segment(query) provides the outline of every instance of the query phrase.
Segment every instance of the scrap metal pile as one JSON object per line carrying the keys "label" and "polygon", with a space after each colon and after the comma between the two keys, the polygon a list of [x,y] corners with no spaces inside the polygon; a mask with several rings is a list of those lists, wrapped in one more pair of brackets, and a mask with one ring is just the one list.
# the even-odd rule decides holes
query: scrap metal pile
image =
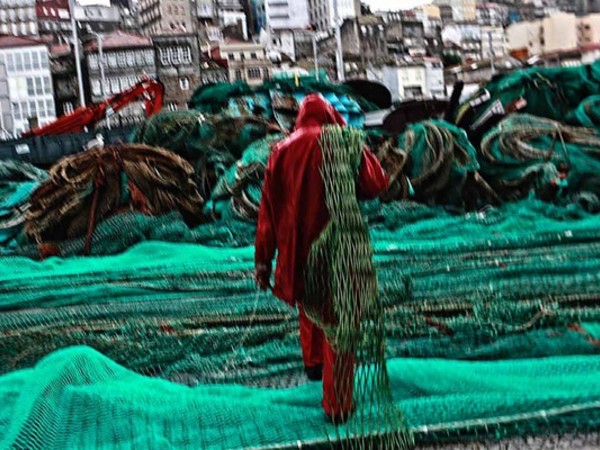
{"label": "scrap metal pile", "polygon": [[[350,421],[342,431],[325,426],[318,406],[320,390],[303,379],[295,311],[268,295],[258,294],[252,281],[254,231],[263,175],[272,144],[290,132],[298,104],[307,91],[319,90],[358,128],[363,124],[362,111],[374,106],[348,90],[312,80],[300,88],[290,84],[269,84],[255,91],[241,84],[200,87],[191,99],[189,111],[161,113],[146,121],[132,136],[133,143],[92,150],[60,160],[48,173],[9,162],[0,162],[3,177],[0,224],[3,257],[0,263],[0,397],[5,406],[0,414],[0,448],[152,448],[297,448],[297,441],[326,444],[344,432],[359,436],[362,430]],[[600,90],[600,64],[578,69],[536,69],[511,74],[492,83],[461,107],[455,124],[436,119],[412,124],[400,135],[366,129],[371,146],[390,175],[391,187],[379,200],[360,205],[370,224],[381,297],[386,311],[388,369],[395,398],[419,444],[519,436],[589,433],[600,429],[600,214],[600,135],[594,110]],[[549,112],[548,105],[561,105],[560,112]],[[570,124],[554,121],[565,116]]]}

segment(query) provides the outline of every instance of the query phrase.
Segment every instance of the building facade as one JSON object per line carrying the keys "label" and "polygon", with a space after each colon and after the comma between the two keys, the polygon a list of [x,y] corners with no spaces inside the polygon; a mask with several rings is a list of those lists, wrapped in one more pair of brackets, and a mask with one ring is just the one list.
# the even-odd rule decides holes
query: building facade
{"label": "building facade", "polygon": [[477,6],[477,22],[482,25],[487,26],[502,26],[506,24],[508,19],[508,6],[495,3],[479,3]]}
{"label": "building facade", "polygon": [[481,53],[482,59],[489,59],[502,57],[507,53],[506,38],[503,26],[481,26]]}
{"label": "building facade", "polygon": [[[457,22],[473,22],[477,20],[477,0],[435,0],[433,5],[440,6],[450,7],[452,16],[450,21]],[[449,19],[447,9],[444,10],[445,20]]]}
{"label": "building facade", "polygon": [[50,46],[50,63],[53,85],[55,101],[56,115],[59,116],[70,113],[79,106],[79,97],[75,65],[75,59],[71,47],[67,44],[58,44]]}
{"label": "building facade", "polygon": [[243,40],[249,40],[249,34],[248,19],[245,6],[240,0],[216,0],[216,22],[223,30],[224,35],[231,38]]}
{"label": "building facade", "polygon": [[232,42],[231,41],[218,44],[211,49],[211,58],[215,60],[219,60],[223,61],[228,71],[228,77],[230,82],[242,81],[246,82],[250,85],[259,85],[265,80],[270,79],[272,75],[273,66],[271,62],[267,57],[266,51],[264,46],[260,44],[245,42]]}
{"label": "building facade", "polygon": [[0,0],[0,34],[9,34],[19,36],[38,36],[38,29],[36,11],[36,5],[35,0]]}
{"label": "building facade", "polygon": [[165,89],[164,102],[165,107],[171,110],[187,109],[187,103],[195,87],[201,83],[200,70],[200,55],[196,35],[174,35],[154,36],[152,40],[154,47],[158,79],[163,83]]}
{"label": "building facade", "polygon": [[441,61],[432,58],[428,58],[423,60],[410,63],[386,65],[381,68],[376,77],[372,77],[386,86],[391,92],[393,101],[401,101],[418,98],[441,96],[444,94],[444,74]]}
{"label": "building facade", "polygon": [[8,87],[12,120],[12,129],[6,129],[9,134],[16,136],[30,128],[30,121],[32,126],[45,125],[56,118],[48,50],[47,47],[39,42],[29,38],[13,36],[0,36],[0,64],[5,65],[6,75],[6,83]]}
{"label": "building facade", "polygon": [[91,30],[98,32],[106,32],[113,31],[120,28],[122,22],[121,11],[118,7],[113,6],[93,5],[88,5],[84,6],[76,5],[75,10],[75,18],[85,29],[88,25]]}
{"label": "building facade", "polygon": [[[310,22],[318,31],[327,32],[331,30],[335,25],[335,17],[334,4],[333,0],[308,0],[309,18]],[[360,0],[338,0],[338,15],[340,23],[349,18],[354,18],[360,15],[361,11]]]}
{"label": "building facade", "polygon": [[38,25],[38,33],[41,35],[50,35],[54,36],[61,35],[66,37],[71,31],[70,13],[68,0],[36,0],[36,14]]}
{"label": "building facade", "polygon": [[186,34],[191,33],[195,30],[192,19],[191,4],[189,0],[141,0],[139,5],[140,11],[139,15],[140,23],[143,33],[147,35],[170,34]]}
{"label": "building facade", "polygon": [[300,30],[309,28],[310,24],[309,9],[309,4],[308,0],[265,0],[266,25],[269,30],[293,30],[298,29]]}
{"label": "building facade", "polygon": [[579,19],[577,24],[578,32],[578,41],[580,46],[586,46],[600,43],[600,14],[590,14]]}
{"label": "building facade", "polygon": [[[97,103],[123,90],[136,83],[143,75],[152,78],[157,78],[154,47],[151,40],[143,36],[117,31],[101,36],[102,41],[104,60],[100,62],[98,45],[95,39],[84,46],[84,63],[88,87],[87,91],[88,102]],[[137,102],[118,112],[115,120],[124,125],[139,122],[144,116],[142,102]],[[104,84],[102,81],[100,63],[104,66]]]}
{"label": "building facade", "polygon": [[[529,56],[538,55],[574,49],[578,47],[580,37],[592,35],[591,29],[585,31],[585,26],[586,22],[576,18],[575,14],[562,13],[558,13],[545,18],[540,21],[532,21],[516,23],[509,26],[506,31],[508,44],[509,49],[522,51],[525,50]],[[584,27],[583,32],[577,25],[583,23]],[[591,27],[594,21],[588,23]]]}
{"label": "building facade", "polygon": [[6,70],[6,66],[4,63],[0,63],[0,140],[6,140],[11,138],[11,132],[8,131],[14,129],[14,123],[12,114],[8,81],[8,75]]}

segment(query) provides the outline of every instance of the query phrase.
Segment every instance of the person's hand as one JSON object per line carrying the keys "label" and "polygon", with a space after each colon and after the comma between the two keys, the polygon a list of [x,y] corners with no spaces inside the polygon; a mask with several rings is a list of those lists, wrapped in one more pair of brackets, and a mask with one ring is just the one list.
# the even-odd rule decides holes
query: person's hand
{"label": "person's hand", "polygon": [[261,291],[265,291],[270,288],[270,270],[266,267],[261,265],[256,267],[255,274],[255,280],[258,287]]}

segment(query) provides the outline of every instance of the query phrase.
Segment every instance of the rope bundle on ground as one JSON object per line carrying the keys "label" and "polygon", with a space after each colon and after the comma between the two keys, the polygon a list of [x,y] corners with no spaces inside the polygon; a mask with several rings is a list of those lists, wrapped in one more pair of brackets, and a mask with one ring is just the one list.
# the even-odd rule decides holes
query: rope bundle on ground
{"label": "rope bundle on ground", "polygon": [[600,134],[596,129],[571,127],[551,120],[528,115],[513,115],[508,117],[483,138],[480,155],[481,173],[501,197],[506,200],[515,200],[526,196],[534,190],[539,197],[549,201],[560,200],[565,201],[586,192],[592,195],[600,196],[600,191],[589,191],[594,186],[584,183],[591,178],[597,178],[600,171]]}
{"label": "rope bundle on ground", "polygon": [[208,198],[218,181],[233,164],[240,158],[247,147],[271,133],[278,131],[278,127],[265,119],[254,116],[229,117],[223,116],[208,116],[196,111],[178,111],[172,112],[164,111],[152,117],[143,123],[132,136],[132,141],[148,145],[167,149],[184,158],[195,168],[195,177],[202,196]]}
{"label": "rope bundle on ground", "polygon": [[133,210],[153,215],[158,215],[175,210],[180,212],[186,221],[192,223],[201,221],[203,201],[193,180],[193,168],[181,158],[171,152],[142,145],[119,145],[90,151],[65,158],[51,168],[49,179],[31,196],[31,207],[27,214],[25,233],[37,243],[87,236],[88,249],[96,223],[119,212]]}
{"label": "rope bundle on ground", "polygon": [[399,136],[395,144],[390,140],[378,150],[378,155],[390,177],[391,184],[389,191],[383,196],[386,201],[412,198],[423,203],[472,208],[476,205],[480,192],[485,196],[492,198],[496,197],[477,173],[479,167],[476,150],[469,141],[464,131],[444,121],[434,120],[410,125],[405,133]]}

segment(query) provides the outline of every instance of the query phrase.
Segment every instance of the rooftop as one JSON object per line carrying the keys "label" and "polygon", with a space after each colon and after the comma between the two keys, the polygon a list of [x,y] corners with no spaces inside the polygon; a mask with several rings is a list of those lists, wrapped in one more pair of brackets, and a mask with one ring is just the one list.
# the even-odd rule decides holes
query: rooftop
{"label": "rooftop", "polygon": [[[143,36],[118,30],[107,34],[101,35],[102,39],[103,49],[131,48],[140,47],[152,47],[152,43],[151,39]],[[97,41],[94,39],[85,46],[85,51],[92,52],[98,50]]]}
{"label": "rooftop", "polygon": [[0,34],[0,48],[14,48],[32,46],[44,45],[43,43],[37,40],[31,38],[19,36]]}

